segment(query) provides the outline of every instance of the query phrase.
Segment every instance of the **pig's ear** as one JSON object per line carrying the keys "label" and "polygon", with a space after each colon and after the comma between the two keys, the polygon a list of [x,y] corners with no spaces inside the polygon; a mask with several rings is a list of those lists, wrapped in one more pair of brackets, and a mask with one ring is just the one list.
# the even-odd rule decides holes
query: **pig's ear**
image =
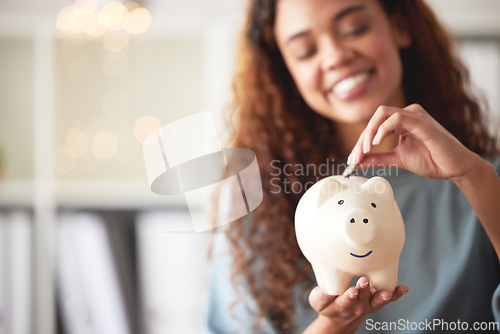
{"label": "pig's ear", "polygon": [[390,201],[394,201],[394,196],[393,191],[391,186],[387,180],[381,177],[375,176],[366,181],[362,186],[363,189],[370,193],[375,194],[384,198]]}
{"label": "pig's ear", "polygon": [[330,178],[325,179],[320,186],[320,188],[317,195],[317,207],[319,207],[328,199],[334,195],[339,192],[344,188],[343,184],[332,177],[328,177]]}

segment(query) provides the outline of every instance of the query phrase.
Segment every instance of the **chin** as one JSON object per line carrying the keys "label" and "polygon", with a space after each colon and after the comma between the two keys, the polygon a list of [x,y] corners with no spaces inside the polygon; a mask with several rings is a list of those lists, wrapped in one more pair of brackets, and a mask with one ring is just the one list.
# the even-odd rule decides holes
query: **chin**
{"label": "chin", "polygon": [[[368,123],[371,117],[372,117],[378,105],[373,108],[364,108],[360,110],[360,108],[336,108],[336,110],[330,110],[320,113],[324,116],[334,121],[347,124],[358,124],[362,123],[364,124]],[[341,111],[340,113],[337,111]]]}

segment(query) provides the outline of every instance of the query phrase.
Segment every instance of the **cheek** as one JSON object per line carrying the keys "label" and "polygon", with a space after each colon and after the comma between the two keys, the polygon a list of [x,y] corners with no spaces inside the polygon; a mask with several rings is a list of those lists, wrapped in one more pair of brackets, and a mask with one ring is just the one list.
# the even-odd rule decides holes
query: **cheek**
{"label": "cheek", "polygon": [[312,65],[304,65],[296,68],[292,75],[296,85],[300,93],[306,101],[311,99],[313,97],[319,92],[321,92],[320,77],[318,69]]}
{"label": "cheek", "polygon": [[392,42],[389,38],[379,40],[386,40],[386,43],[372,43],[370,46],[370,53],[373,59],[376,59],[379,72],[383,79],[399,81],[402,75],[402,65],[399,50]]}

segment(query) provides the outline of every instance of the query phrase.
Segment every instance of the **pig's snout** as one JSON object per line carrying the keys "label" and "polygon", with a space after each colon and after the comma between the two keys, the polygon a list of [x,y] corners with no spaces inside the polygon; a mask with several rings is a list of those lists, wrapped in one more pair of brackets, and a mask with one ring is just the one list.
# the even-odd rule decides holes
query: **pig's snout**
{"label": "pig's snout", "polygon": [[375,226],[373,218],[364,210],[350,212],[347,216],[344,223],[348,240],[355,245],[365,245],[369,243],[374,239],[375,235]]}

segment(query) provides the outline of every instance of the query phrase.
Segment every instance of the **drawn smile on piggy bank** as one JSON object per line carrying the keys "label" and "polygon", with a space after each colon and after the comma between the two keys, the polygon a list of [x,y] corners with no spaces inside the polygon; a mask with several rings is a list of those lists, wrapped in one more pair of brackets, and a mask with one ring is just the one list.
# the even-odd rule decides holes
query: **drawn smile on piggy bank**
{"label": "drawn smile on piggy bank", "polygon": [[351,256],[358,258],[364,258],[372,254],[373,251],[371,251],[367,252],[367,253],[363,255],[359,255],[354,253],[350,253]]}

